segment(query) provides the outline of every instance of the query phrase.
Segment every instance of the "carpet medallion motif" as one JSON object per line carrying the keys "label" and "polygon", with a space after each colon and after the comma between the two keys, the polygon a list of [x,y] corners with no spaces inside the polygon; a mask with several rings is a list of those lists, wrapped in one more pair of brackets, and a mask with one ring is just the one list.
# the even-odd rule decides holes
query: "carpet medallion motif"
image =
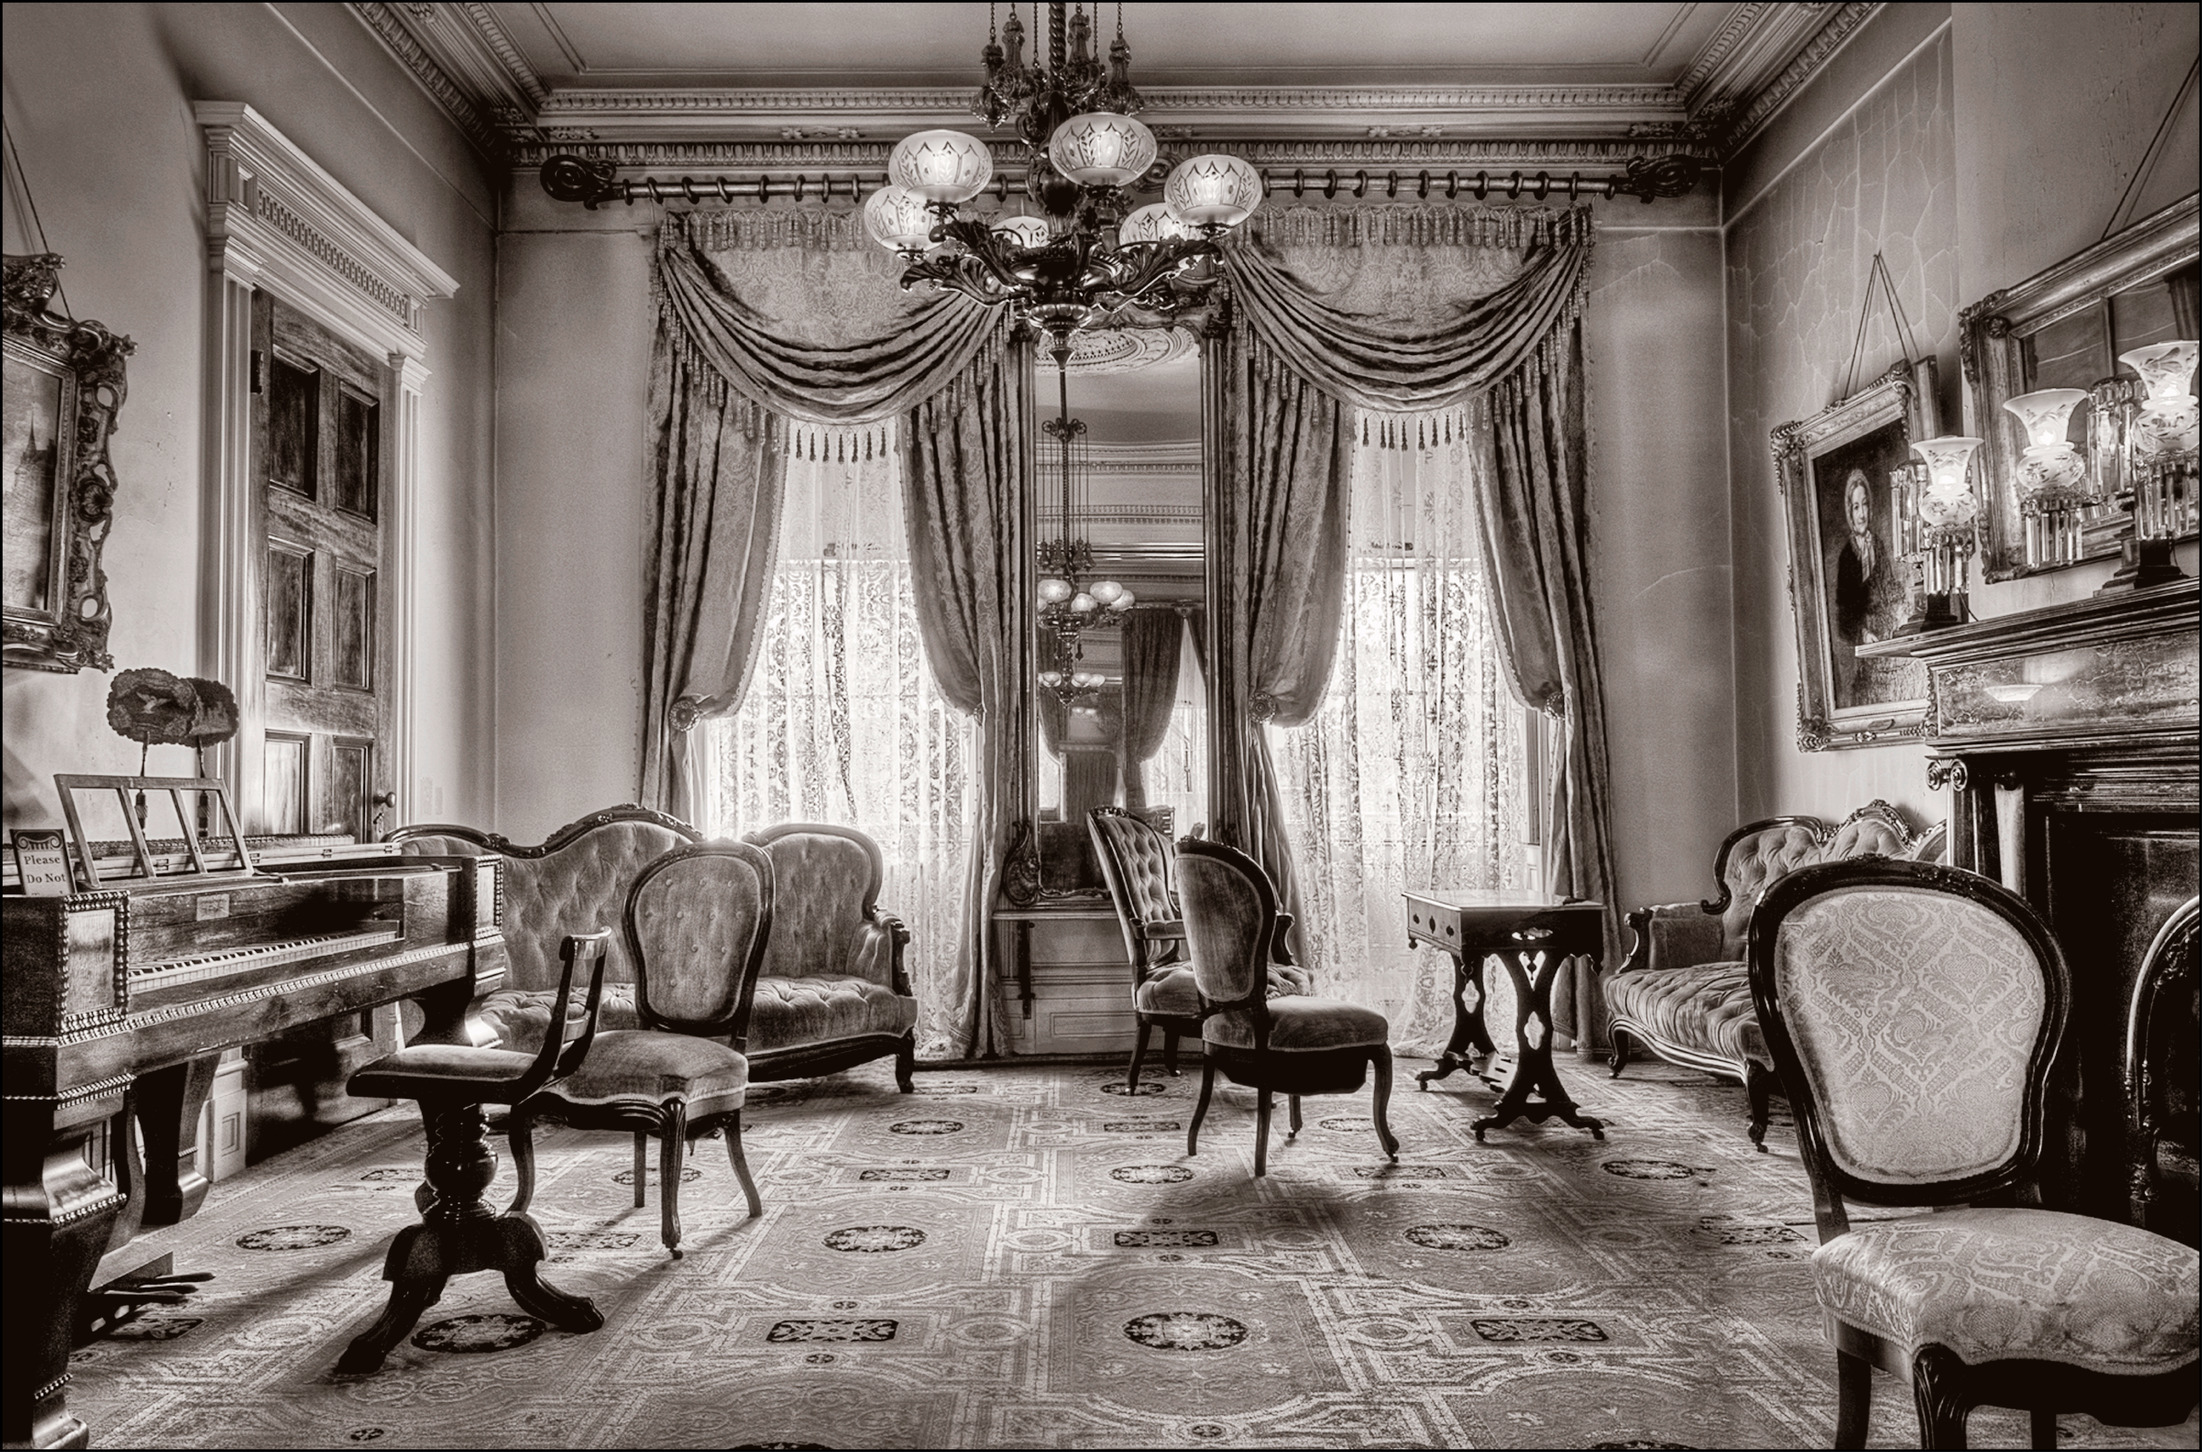
{"label": "carpet medallion motif", "polygon": [[[1742,1089],[1648,1064],[1616,1082],[1568,1060],[1561,1071],[1609,1137],[1519,1124],[1478,1145],[1469,1126],[1494,1100],[1480,1084],[1415,1093],[1406,1060],[1390,1115],[1405,1163],[1379,1156],[1362,1097],[1309,1101],[1308,1129],[1289,1139],[1277,1115],[1264,1180],[1252,1179],[1254,1094],[1219,1085],[1195,1158],[1182,1140],[1199,1082],[1148,1066],[1135,1104],[1117,1068],[1048,1066],[920,1073],[917,1097],[894,1092],[891,1065],[753,1088],[743,1140],[766,1210],[751,1221],[720,1141],[700,1144],[681,1172],[684,1261],[663,1252],[653,1152],[645,1207],[631,1205],[631,1145],[621,1137],[539,1126],[534,1214],[546,1234],[554,1284],[593,1297],[607,1324],[574,1336],[519,1313],[496,1275],[460,1276],[377,1376],[334,1376],[336,1356],[384,1307],[383,1261],[395,1232],[416,1220],[422,1131],[411,1106],[376,1114],[214,1187],[200,1216],[142,1237],[141,1249],[215,1276],[188,1307],[158,1308],[76,1354],[69,1399],[102,1446],[1275,1447],[1825,1447],[1833,1431],[1835,1366],[1811,1291],[1811,1199],[1785,1119],[1753,1153]],[[2067,1417],[2059,1443],[2095,1447],[2195,1447],[2197,1428],[2126,1432]],[[1916,1446],[1911,1396],[1881,1377],[1869,1445]],[[1987,1409],[1972,1420],[1973,1445],[2026,1445],[2024,1418]],[[493,1204],[510,1200],[514,1176],[501,1139]]]}

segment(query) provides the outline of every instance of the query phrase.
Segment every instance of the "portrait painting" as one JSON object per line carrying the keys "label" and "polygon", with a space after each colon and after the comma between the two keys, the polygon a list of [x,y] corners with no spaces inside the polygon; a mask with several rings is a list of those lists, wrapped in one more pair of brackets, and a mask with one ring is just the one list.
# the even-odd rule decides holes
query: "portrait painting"
{"label": "portrait painting", "polygon": [[1925,666],[1907,656],[1869,648],[1896,639],[1919,603],[1918,564],[1900,551],[1905,533],[1890,475],[1911,461],[1911,440],[1929,435],[1921,419],[1922,380],[1931,389],[1932,365],[1906,362],[1816,417],[1784,425],[1773,432],[1774,453],[1788,511],[1791,594],[1796,614],[1798,649],[1799,745],[1808,750],[1881,744],[1917,736],[1922,728],[1926,691]]}

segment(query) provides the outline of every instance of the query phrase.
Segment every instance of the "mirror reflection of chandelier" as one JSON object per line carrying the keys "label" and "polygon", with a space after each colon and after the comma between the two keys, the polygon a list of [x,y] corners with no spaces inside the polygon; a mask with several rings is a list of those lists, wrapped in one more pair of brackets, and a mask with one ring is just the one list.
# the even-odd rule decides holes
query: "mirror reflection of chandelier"
{"label": "mirror reflection of chandelier", "polygon": [[1059,416],[1040,425],[1059,448],[1057,532],[1039,543],[1038,622],[1057,643],[1057,666],[1040,671],[1038,680],[1068,706],[1088,702],[1106,681],[1103,675],[1083,668],[1082,634],[1085,630],[1120,626],[1136,597],[1115,579],[1091,579],[1094,568],[1092,548],[1079,522],[1091,474],[1085,421],[1069,416],[1067,392],[1068,342],[1057,349]]}
{"label": "mirror reflection of chandelier", "polygon": [[982,220],[958,212],[993,181],[993,158],[985,141],[955,130],[928,130],[906,137],[893,149],[888,184],[868,197],[863,211],[870,236],[907,259],[902,287],[951,288],[990,306],[1008,305],[1063,345],[1071,331],[1105,325],[1129,309],[1155,321],[1199,305],[1214,278],[1217,241],[1259,207],[1264,188],[1257,170],[1239,158],[1217,154],[1192,157],[1170,171],[1161,202],[1135,207],[1131,192],[1157,160],[1156,139],[1133,115],[1144,103],[1131,84],[1121,14],[1106,66],[1092,52],[1092,24],[1081,5],[1050,4],[1048,64],[1024,61],[1025,27],[1015,8],[981,53],[987,76],[973,109],[993,127],[1011,127],[1030,149],[1024,190],[1043,215]]}

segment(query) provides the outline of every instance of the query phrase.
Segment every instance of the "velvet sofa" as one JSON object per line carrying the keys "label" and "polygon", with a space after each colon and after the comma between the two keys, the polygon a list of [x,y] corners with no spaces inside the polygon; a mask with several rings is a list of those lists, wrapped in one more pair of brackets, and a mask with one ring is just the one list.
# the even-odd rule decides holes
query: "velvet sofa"
{"label": "velvet sofa", "polygon": [[1743,1082],[1749,1094],[1749,1137],[1761,1150],[1778,1078],[1754,1009],[1744,956],[1751,914],[1769,884],[1799,867],[1871,854],[1937,862],[1942,854],[1943,828],[1920,834],[1888,803],[1875,800],[1835,826],[1810,816],[1779,816],[1741,826],[1723,841],[1712,864],[1718,893],[1704,902],[1654,905],[1627,914],[1634,940],[1627,960],[1603,984],[1610,1020],[1612,1074],[1619,1076],[1637,1046],[1669,1062]]}
{"label": "velvet sofa", "polygon": [[[825,1074],[892,1053],[903,1091],[911,1089],[916,1007],[901,960],[908,931],[876,906],[884,867],[876,843],[849,828],[788,823],[747,836],[772,859],[776,884],[773,926],[753,1005],[747,1054],[752,1082]],[[542,1040],[559,977],[558,947],[565,934],[612,929],[599,1028],[608,1032],[642,1027],[635,1003],[635,969],[620,925],[625,902],[641,870],[664,854],[702,838],[693,826],[646,808],[627,804],[590,814],[531,847],[465,826],[434,824],[402,827],[388,836],[409,855],[501,855],[505,860],[501,920],[510,958],[507,984],[484,1000],[478,1012],[502,1043],[533,1046]]]}

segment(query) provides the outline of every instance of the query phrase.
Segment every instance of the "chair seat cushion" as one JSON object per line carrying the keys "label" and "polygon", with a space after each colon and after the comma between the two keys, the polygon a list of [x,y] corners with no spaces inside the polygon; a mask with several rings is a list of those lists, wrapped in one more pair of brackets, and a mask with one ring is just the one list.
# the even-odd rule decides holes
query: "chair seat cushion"
{"label": "chair seat cushion", "polygon": [[2107,1220],[2035,1208],[1961,1209],[1859,1226],[1815,1251],[1812,1264],[1818,1298],[1826,1313],[1914,1354],[1927,1344],[1944,1346],[1969,1365],[2008,1358],[2053,1361],[2113,1374],[2151,1375],[2196,1362],[2202,1264],[2195,1249],[2154,1233]]}
{"label": "chair seat cushion", "polygon": [[748,1076],[746,1057],[719,1040],[657,1030],[598,1032],[581,1067],[572,1075],[551,1085],[534,1098],[592,1107],[631,1103],[637,1107],[657,1106],[677,1097],[685,1102],[689,1119],[742,1107]]}
{"label": "chair seat cushion", "polygon": [[1771,1064],[1750,991],[1746,964],[1722,961],[1677,968],[1643,970],[1614,975],[1603,982],[1608,1003],[1614,1014],[1632,1021],[1674,1047],[1742,1064],[1751,1059]]}
{"label": "chair seat cushion", "polygon": [[[1135,1010],[1154,1015],[1191,1018],[1201,1012],[1196,978],[1189,964],[1157,970],[1135,991]],[[1311,990],[1311,977],[1304,968],[1271,963],[1266,997],[1271,999],[1308,994]]]}
{"label": "chair seat cushion", "polygon": [[[1384,1046],[1388,1041],[1388,1020],[1376,1011],[1345,1002],[1305,996],[1277,997],[1268,1003],[1271,1025],[1268,1047],[1277,1052],[1306,1052]],[[1252,1011],[1234,1010],[1213,1015],[1203,1025],[1203,1041],[1227,1048],[1250,1049],[1254,1048]]]}
{"label": "chair seat cushion", "polygon": [[359,1097],[419,1098],[422,1094],[465,1097],[481,1103],[508,1103],[495,1092],[499,1085],[516,1082],[536,1060],[538,1051],[499,1047],[474,1047],[444,1044],[422,1044],[405,1047],[363,1068],[350,1079],[347,1092]]}
{"label": "chair seat cushion", "polygon": [[899,1037],[914,1027],[917,1010],[914,998],[897,994],[884,985],[859,977],[804,976],[800,977],[759,976],[756,987],[748,1043],[752,1055],[788,1048],[875,1035]]}

